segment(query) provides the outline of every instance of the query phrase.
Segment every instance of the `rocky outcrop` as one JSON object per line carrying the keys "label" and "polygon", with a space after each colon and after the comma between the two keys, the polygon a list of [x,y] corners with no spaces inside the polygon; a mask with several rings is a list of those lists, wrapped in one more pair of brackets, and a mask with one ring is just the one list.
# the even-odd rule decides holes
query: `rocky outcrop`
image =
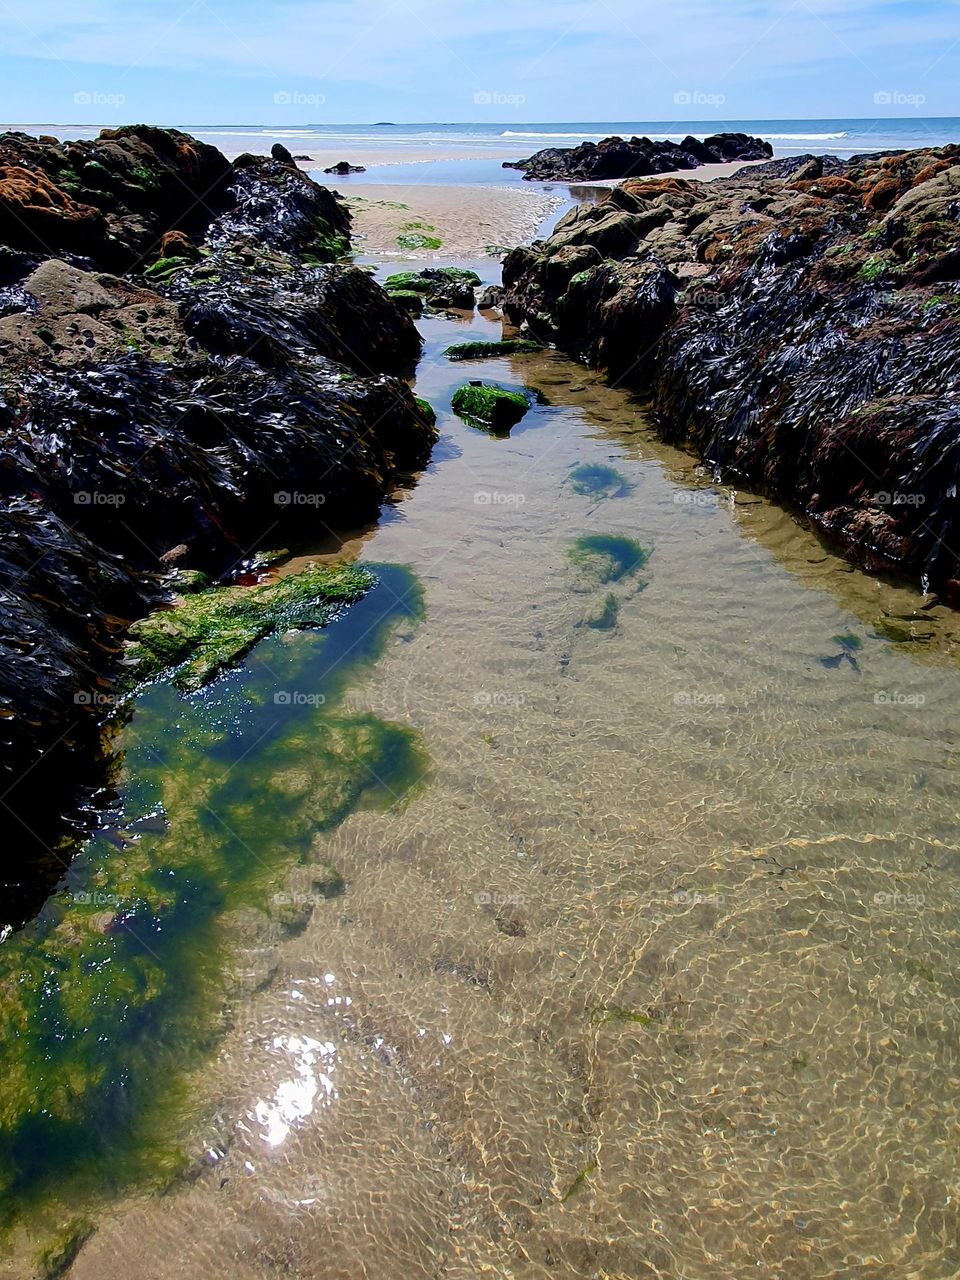
{"label": "rocky outcrop", "polygon": [[714,183],[672,179],[627,182],[598,205],[582,206],[562,219],[550,240],[512,253],[504,264],[505,310],[512,321],[647,393],[656,426],[666,438],[689,445],[706,459],[716,475],[764,489],[807,514],[820,530],[871,570],[904,572],[960,601],[960,404],[956,392],[960,358],[960,147],[856,158],[848,162],[810,157],[751,169]]}
{"label": "rocky outcrop", "polygon": [[[3,922],[25,916],[62,868],[49,852],[63,833],[62,816],[82,825],[78,801],[106,779],[98,736],[104,716],[116,708],[121,643],[128,623],[170,596],[172,571],[199,570],[216,582],[249,561],[258,548],[315,539],[328,527],[372,521],[396,477],[420,466],[429,455],[436,429],[403,380],[419,353],[420,339],[409,316],[360,268],[335,262],[349,245],[350,215],[338,198],[283,161],[243,156],[231,166],[218,152],[174,131],[138,128],[105,131],[96,142],[59,144],[7,134],[0,138],[0,593],[0,751],[6,813],[19,825],[3,875],[9,888]],[[31,855],[42,864],[34,882],[24,872]]]}
{"label": "rocky outcrop", "polygon": [[654,141],[646,137],[634,137],[628,140],[614,135],[598,143],[586,142],[574,148],[546,148],[524,160],[504,163],[503,167],[521,170],[527,180],[553,180],[575,182],[621,179],[694,169],[702,165],[728,162],[765,160],[773,156],[773,147],[764,140],[741,133],[722,133],[699,140],[689,135],[682,142]]}
{"label": "rocky outcrop", "polygon": [[342,176],[346,176],[353,173],[362,173],[366,172],[365,166],[356,166],[344,160],[324,169],[325,174],[332,174]]}

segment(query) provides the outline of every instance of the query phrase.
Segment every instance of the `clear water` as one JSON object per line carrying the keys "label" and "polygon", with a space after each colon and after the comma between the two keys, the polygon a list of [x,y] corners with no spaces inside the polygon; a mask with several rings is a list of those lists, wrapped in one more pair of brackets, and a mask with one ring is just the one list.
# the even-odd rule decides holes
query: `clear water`
{"label": "clear water", "polygon": [[[182,927],[166,940],[163,1015],[128,1029],[109,1003],[80,1063],[126,1068],[63,1142],[48,1132],[14,1187],[23,1225],[8,1236],[4,1275],[31,1275],[36,1244],[53,1228],[91,1234],[70,1275],[173,1277],[213,1267],[242,1279],[278,1274],[346,1280],[360,1276],[533,1277],[954,1277],[960,1268],[956,1179],[960,907],[956,792],[959,629],[955,617],[917,594],[856,572],[767,501],[711,484],[692,459],[659,443],[633,399],[555,353],[452,366],[441,351],[460,338],[500,336],[496,322],[429,317],[417,389],[439,409],[443,436],[429,469],[376,526],[315,551],[388,565],[382,590],[322,636],[268,641],[237,674],[185,703],[163,685],[144,694],[124,735],[129,816],[166,814],[161,828],[90,853],[53,913],[59,929],[108,905],[75,901],[105,874],[158,881],[193,860]],[[473,376],[540,391],[543,402],[504,440],[471,429],[448,411],[454,388]],[[28,1063],[41,1097],[71,1047],[58,1041]],[[45,953],[41,928],[17,942],[19,971]],[[8,1076],[0,1077],[0,1113],[9,1117],[23,1099]],[[360,721],[371,735],[351,739],[342,726]]]}

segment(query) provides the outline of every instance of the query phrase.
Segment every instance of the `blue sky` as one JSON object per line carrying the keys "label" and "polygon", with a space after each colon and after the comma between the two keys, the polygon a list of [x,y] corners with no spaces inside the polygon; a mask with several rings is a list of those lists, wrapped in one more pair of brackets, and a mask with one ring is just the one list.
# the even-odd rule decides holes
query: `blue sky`
{"label": "blue sky", "polygon": [[97,0],[0,0],[0,119],[9,122],[96,124],[135,120],[192,124],[225,123],[299,124],[375,121],[494,121],[658,120],[960,114],[956,90],[960,52],[960,0],[462,0]]}

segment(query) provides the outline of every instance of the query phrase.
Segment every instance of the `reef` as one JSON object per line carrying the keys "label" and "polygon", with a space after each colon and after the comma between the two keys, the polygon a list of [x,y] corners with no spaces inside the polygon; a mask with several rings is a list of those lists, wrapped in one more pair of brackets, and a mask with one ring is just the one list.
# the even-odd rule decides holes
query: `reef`
{"label": "reef", "polygon": [[504,263],[505,314],[531,338],[556,345],[640,392],[662,437],[691,448],[707,461],[715,478],[766,492],[810,520],[823,535],[871,571],[906,575],[955,604],[960,600],[958,483],[960,479],[960,404],[955,393],[960,353],[960,147],[855,157],[848,161],[810,156],[770,163],[709,183],[673,178],[625,182],[597,205],[582,205],[562,218],[550,239],[513,252]]}
{"label": "reef", "polygon": [[760,138],[740,133],[720,133],[700,140],[690,136],[678,143],[635,136],[628,140],[613,135],[597,143],[587,142],[573,148],[546,148],[521,161],[505,162],[503,167],[521,170],[526,180],[548,180],[583,182],[646,176],[696,168],[708,164],[767,160],[773,157],[772,145]]}
{"label": "reef", "polygon": [[101,726],[120,704],[123,642],[129,624],[165,602],[191,572],[226,582],[264,546],[304,544],[335,528],[369,522],[399,479],[424,465],[436,436],[435,424],[403,379],[419,355],[420,340],[409,314],[349,259],[350,215],[344,202],[284,159],[243,155],[231,164],[215,149],[174,130],[135,126],[103,131],[94,141],[63,143],[13,132],[0,136],[0,539],[0,750],[5,807],[19,839],[8,841],[6,921],[27,917],[63,870],[59,843],[86,828],[85,805],[107,781]]}

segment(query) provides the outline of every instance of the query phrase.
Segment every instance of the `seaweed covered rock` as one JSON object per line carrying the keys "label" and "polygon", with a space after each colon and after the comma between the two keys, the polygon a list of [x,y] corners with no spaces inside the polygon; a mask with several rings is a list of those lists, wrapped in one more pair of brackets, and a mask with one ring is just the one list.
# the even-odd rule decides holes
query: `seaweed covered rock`
{"label": "seaweed covered rock", "polygon": [[525,416],[531,405],[523,393],[478,383],[471,383],[461,387],[453,394],[452,403],[454,411],[469,424],[497,434],[505,434]]}
{"label": "seaweed covered rock", "polygon": [[[910,573],[960,601],[956,488],[960,479],[960,405],[955,394],[960,358],[960,148],[853,157],[802,157],[763,165],[711,183],[675,178],[628,181],[595,206],[581,206],[562,219],[550,240],[513,252],[504,263],[505,311],[511,321],[645,391],[662,435],[695,448],[717,474],[762,488],[806,513],[822,531],[869,568]],[[632,238],[610,235],[627,218]]]}
{"label": "seaweed covered rock", "polygon": [[497,341],[471,341],[455,344],[445,350],[444,355],[452,361],[464,361],[493,358],[521,354],[527,354],[541,350],[541,345],[528,339],[508,338]]}
{"label": "seaweed covered rock", "polygon": [[521,170],[526,180],[553,180],[575,182],[617,179],[693,169],[705,164],[763,160],[773,157],[773,147],[762,139],[741,133],[722,133],[700,140],[688,135],[682,142],[656,141],[635,136],[628,140],[613,135],[597,143],[587,142],[573,148],[545,148],[525,160],[504,163],[503,167]]}
{"label": "seaweed covered rock", "polygon": [[197,689],[222,670],[237,663],[261,638],[280,628],[322,627],[332,620],[340,606],[358,600],[376,581],[368,570],[354,566],[336,567],[318,565],[255,587],[235,586],[206,590],[187,596],[173,609],[156,611],[132,627],[124,661],[126,679],[137,682],[174,672],[177,685],[186,690]]}
{"label": "seaweed covered rock", "polygon": [[15,133],[0,134],[0,243],[46,257],[52,252],[66,252],[94,262],[110,270],[130,270],[156,246],[164,233],[174,227],[201,234],[211,216],[226,204],[232,166],[217,149],[176,130],[139,125],[103,130],[97,140],[62,142]]}
{"label": "seaweed covered rock", "polygon": [[[0,181],[0,248],[0,593],[5,604],[0,643],[0,761],[7,803],[23,823],[23,839],[2,872],[8,888],[5,922],[26,916],[63,866],[49,854],[78,795],[73,782],[102,785],[106,776],[98,749],[100,725],[119,702],[116,685],[125,627],[169,596],[172,572],[221,579],[248,560],[266,536],[273,544],[312,540],[331,527],[372,521],[395,480],[425,463],[436,435],[435,423],[404,382],[421,344],[411,317],[364,272],[338,261],[349,246],[350,213],[336,196],[281,160],[242,156],[232,167],[219,153],[174,131],[139,128],[104,131],[95,143],[61,144],[8,134],[0,138],[0,164],[26,171],[34,188]],[[48,863],[31,883],[23,864],[32,857]],[[53,212],[33,218],[31,199]]]}
{"label": "seaweed covered rock", "polygon": [[470,270],[452,267],[427,267],[417,272],[412,271],[397,273],[387,278],[383,286],[391,296],[413,293],[420,295],[428,306],[439,309],[473,310],[475,305],[475,288],[481,284],[480,276]]}

